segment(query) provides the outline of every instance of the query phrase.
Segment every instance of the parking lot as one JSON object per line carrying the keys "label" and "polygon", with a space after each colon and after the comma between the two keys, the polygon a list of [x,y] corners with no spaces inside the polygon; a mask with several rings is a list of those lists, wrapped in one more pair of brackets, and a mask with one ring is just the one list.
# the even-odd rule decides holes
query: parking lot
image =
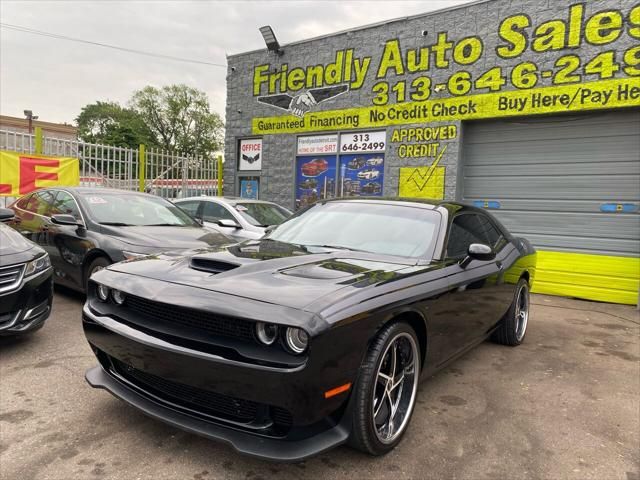
{"label": "parking lot", "polygon": [[0,478],[55,479],[82,478],[147,479],[280,478],[510,478],[639,479],[640,417],[640,316],[636,308],[533,295],[534,306],[526,341],[517,349],[485,343],[422,385],[412,425],[400,446],[384,458],[370,458],[344,446],[299,464],[275,464],[240,456],[230,448],[168,427],[147,417],[102,391],[90,389],[83,379],[84,370],[96,363],[80,329],[80,313],[83,297],[67,290],[56,290],[54,312],[42,331],[22,338],[0,338]]}

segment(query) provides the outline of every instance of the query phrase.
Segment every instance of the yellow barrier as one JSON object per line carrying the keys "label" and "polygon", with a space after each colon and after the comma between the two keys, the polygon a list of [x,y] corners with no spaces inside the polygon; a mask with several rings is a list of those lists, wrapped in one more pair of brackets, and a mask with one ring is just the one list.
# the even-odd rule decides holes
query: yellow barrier
{"label": "yellow barrier", "polygon": [[537,257],[536,276],[532,291],[536,293],[564,296],[614,303],[634,305],[638,303],[638,299],[640,284],[640,258],[622,257],[574,253],[545,251],[539,251]]}

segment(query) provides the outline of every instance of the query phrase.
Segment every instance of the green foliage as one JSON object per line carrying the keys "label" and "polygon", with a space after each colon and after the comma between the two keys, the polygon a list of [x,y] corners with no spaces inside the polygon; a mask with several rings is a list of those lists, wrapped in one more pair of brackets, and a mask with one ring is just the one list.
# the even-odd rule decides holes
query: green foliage
{"label": "green foliage", "polygon": [[159,88],[148,86],[134,93],[130,103],[130,108],[139,114],[154,134],[158,143],[162,148],[183,153],[209,156],[217,150],[221,149],[223,141],[223,122],[218,114],[210,111],[208,99],[205,93],[194,88],[181,84],[166,86]]}
{"label": "green foliage", "polygon": [[151,146],[156,146],[157,144],[154,134],[146,124],[142,116],[133,110],[124,108],[114,102],[98,102],[84,106],[76,120],[78,127],[78,136],[82,141],[130,148],[137,148],[142,143]]}
{"label": "green foliage", "polygon": [[85,106],[76,120],[80,139],[87,142],[135,148],[142,143],[151,147],[157,147],[184,154],[197,154],[210,158],[214,152],[222,148],[224,124],[218,114],[210,111],[209,101],[205,93],[197,89],[181,84],[165,86],[161,88],[148,86],[134,93],[126,109],[115,102],[97,102]]}

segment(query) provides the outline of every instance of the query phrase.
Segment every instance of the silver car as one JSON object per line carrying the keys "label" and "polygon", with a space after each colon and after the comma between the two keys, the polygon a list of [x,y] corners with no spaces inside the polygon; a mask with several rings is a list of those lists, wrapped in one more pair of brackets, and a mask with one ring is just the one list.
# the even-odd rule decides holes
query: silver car
{"label": "silver car", "polygon": [[274,225],[278,225],[291,216],[292,212],[285,208],[271,202],[233,197],[198,196],[175,200],[174,203],[191,215],[202,222],[204,226],[218,231],[239,241],[247,239],[257,239],[263,236],[267,227]]}

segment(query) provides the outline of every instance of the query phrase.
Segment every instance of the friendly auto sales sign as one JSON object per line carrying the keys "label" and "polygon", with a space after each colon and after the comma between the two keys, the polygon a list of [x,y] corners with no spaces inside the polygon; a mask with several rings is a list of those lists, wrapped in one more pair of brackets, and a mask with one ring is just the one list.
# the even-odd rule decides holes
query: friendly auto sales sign
{"label": "friendly auto sales sign", "polygon": [[[308,64],[307,59],[289,62],[277,68],[267,63],[253,66],[253,95],[258,102],[286,115],[252,118],[252,130],[255,135],[378,128],[414,123],[469,120],[637,106],[640,99],[640,0],[620,1],[609,0],[597,2],[549,2],[550,15],[540,19],[515,10],[512,14],[501,18],[480,35],[464,36],[451,25],[441,24],[437,33],[430,33],[419,46],[398,38],[381,38],[380,48],[345,46],[324,59],[323,63]],[[355,98],[351,107],[335,109],[339,105],[345,105],[350,97]]]}
{"label": "friendly auto sales sign", "polygon": [[249,171],[261,170],[262,156],[262,139],[244,139],[239,141],[239,155],[238,170],[251,170]]}

